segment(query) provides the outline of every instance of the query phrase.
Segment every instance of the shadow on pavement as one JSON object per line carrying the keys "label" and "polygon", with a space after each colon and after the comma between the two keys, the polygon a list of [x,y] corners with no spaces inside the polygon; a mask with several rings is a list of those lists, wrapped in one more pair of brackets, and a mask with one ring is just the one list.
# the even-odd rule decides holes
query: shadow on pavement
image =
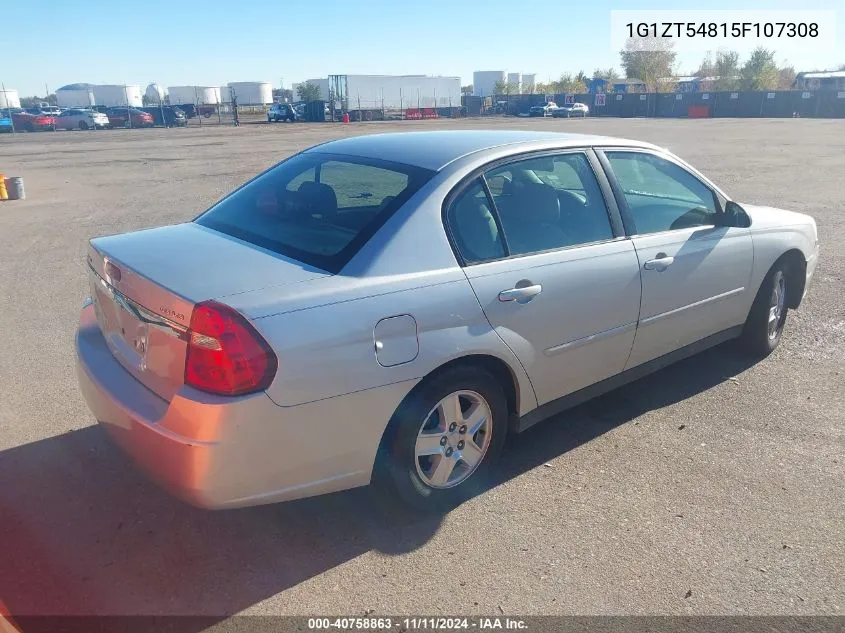
{"label": "shadow on pavement", "polygon": [[[195,509],[169,497],[144,478],[108,440],[98,427],[90,427],[0,452],[0,596],[12,615],[69,614],[167,614],[206,615],[222,619],[372,550],[394,555],[421,547],[438,531],[443,518],[383,510],[366,489],[288,503],[241,510],[210,512]],[[694,396],[750,366],[724,347],[713,349],[540,424],[510,442],[500,465],[497,486],[653,409]],[[204,629],[210,622],[186,618],[179,630],[188,633]]]}

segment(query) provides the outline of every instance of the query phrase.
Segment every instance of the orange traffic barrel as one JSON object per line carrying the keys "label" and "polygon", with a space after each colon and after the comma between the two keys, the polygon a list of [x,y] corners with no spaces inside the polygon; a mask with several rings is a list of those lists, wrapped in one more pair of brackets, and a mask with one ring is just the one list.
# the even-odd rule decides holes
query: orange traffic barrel
{"label": "orange traffic barrel", "polygon": [[5,178],[4,174],[0,173],[0,201],[4,200],[8,200],[8,194],[5,183]]}
{"label": "orange traffic barrel", "polygon": [[348,124],[350,121],[350,117],[348,113],[344,113],[342,117],[342,120],[343,124]]}

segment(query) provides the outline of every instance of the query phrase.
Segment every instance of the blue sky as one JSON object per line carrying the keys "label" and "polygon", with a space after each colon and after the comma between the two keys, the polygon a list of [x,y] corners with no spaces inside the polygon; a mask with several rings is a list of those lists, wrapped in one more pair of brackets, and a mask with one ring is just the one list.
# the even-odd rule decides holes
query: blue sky
{"label": "blue sky", "polygon": [[[23,0],[20,11],[5,12],[0,43],[0,82],[26,96],[74,82],[180,85],[220,85],[232,81],[270,81],[276,86],[331,74],[433,74],[461,76],[463,83],[470,83],[474,69],[536,72],[542,82],[566,72],[591,72],[598,67],[619,66],[619,55],[609,47],[611,9],[839,9],[840,30],[835,51],[814,51],[812,41],[787,55],[778,55],[778,62],[787,59],[799,70],[845,65],[845,6],[839,0],[699,2],[695,5],[678,0],[645,4],[628,0],[592,0],[582,3],[505,0],[358,0],[243,0],[239,2],[156,0],[128,0],[109,3],[70,3],[53,0],[39,1],[37,11],[23,10],[29,2]],[[681,72],[696,70],[702,54],[685,52],[678,57]]]}

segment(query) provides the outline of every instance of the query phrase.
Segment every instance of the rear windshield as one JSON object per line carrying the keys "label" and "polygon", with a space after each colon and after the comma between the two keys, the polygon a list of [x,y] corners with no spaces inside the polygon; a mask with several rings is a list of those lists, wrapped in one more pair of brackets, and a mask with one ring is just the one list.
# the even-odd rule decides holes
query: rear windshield
{"label": "rear windshield", "polygon": [[198,224],[334,273],[338,272],[391,215],[433,175],[431,171],[396,163],[372,159],[312,152],[297,155],[265,172],[228,196],[195,220]]}

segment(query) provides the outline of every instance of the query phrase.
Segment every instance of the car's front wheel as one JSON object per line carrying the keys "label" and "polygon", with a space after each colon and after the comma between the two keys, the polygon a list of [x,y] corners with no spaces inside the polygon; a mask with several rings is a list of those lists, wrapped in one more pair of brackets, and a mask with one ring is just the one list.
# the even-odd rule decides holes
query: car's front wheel
{"label": "car's front wheel", "polygon": [[765,278],[754,300],[742,332],[741,341],[746,350],[755,356],[764,357],[774,351],[779,344],[786,321],[788,309],[788,270],[785,262],[779,262],[774,265]]}
{"label": "car's front wheel", "polygon": [[78,126],[80,130],[88,130],[88,126],[87,122],[83,121],[79,121]]}
{"label": "car's front wheel", "polygon": [[503,447],[507,430],[508,407],[504,392],[494,376],[480,367],[457,366],[446,370],[421,384],[402,405],[391,421],[379,450],[374,482],[378,488],[421,510],[436,512],[446,511],[484,489],[490,467]]}

